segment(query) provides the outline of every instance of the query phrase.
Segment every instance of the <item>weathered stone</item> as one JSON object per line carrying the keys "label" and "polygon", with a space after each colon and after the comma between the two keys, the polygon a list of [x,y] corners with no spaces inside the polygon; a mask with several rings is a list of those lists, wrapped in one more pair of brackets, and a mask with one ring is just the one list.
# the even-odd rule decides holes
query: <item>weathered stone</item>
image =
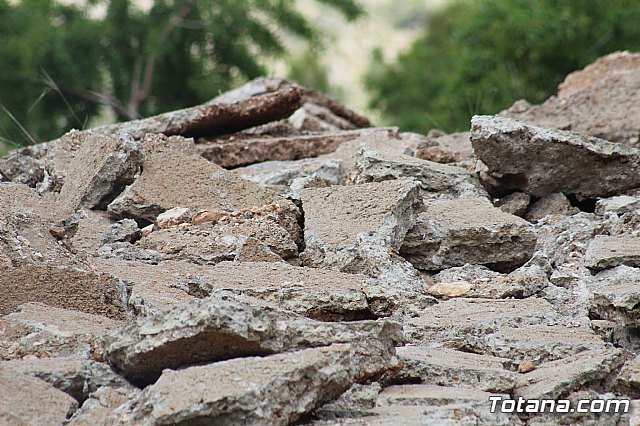
{"label": "weathered stone", "polygon": [[171,135],[179,135],[192,137],[203,136],[210,136],[228,133],[287,117],[293,113],[301,104],[302,89],[297,86],[292,86],[269,93],[244,97],[227,103],[222,99],[215,99],[208,103],[193,107],[166,113],[143,119],[95,128],[91,132],[105,135],[118,134],[124,132],[131,134],[135,139],[142,139],[145,134],[152,133]]}
{"label": "weathered stone", "polygon": [[476,354],[461,352],[443,348],[432,348],[411,346],[397,348],[397,354],[404,367],[393,379],[398,382],[409,382],[413,383],[417,380],[424,384],[446,386],[460,386],[485,391],[501,392],[508,393],[516,387],[517,374],[512,371],[507,370],[512,364],[511,360]]}
{"label": "weathered stone", "polygon": [[23,184],[33,188],[44,179],[45,175],[44,165],[39,161],[32,157],[15,152],[5,157],[0,160],[0,181],[8,181]]}
{"label": "weathered stone", "polygon": [[507,213],[521,217],[523,217],[529,206],[531,200],[531,196],[525,193],[521,192],[515,192],[504,197],[499,199],[496,203],[496,207],[499,207],[503,212]]}
{"label": "weathered stone", "polygon": [[582,70],[570,74],[558,88],[558,96],[550,98],[542,104],[533,106],[523,101],[519,101],[512,107],[501,114],[543,127],[570,130],[616,142],[620,142],[637,146],[640,140],[640,102],[635,94],[640,88],[640,55],[626,52],[618,52],[601,58]]}
{"label": "weathered stone", "polygon": [[[480,402],[485,403],[489,400],[489,396],[500,396],[506,399],[509,395],[492,393],[463,386],[452,385],[450,386],[444,386],[429,384],[413,384],[411,385],[397,385],[386,387],[378,396],[376,405],[381,406],[416,405],[423,406],[470,402]],[[483,366],[476,366],[481,370]]]}
{"label": "weathered stone", "polygon": [[585,256],[585,266],[591,269],[599,270],[624,265],[632,267],[640,267],[640,238],[616,237],[601,235],[597,235],[591,242]]}
{"label": "weathered stone", "polygon": [[457,167],[442,164],[400,154],[374,151],[362,148],[357,153],[355,183],[376,182],[405,178],[413,178],[419,181],[425,191],[438,194],[464,198],[471,197],[481,197],[487,195],[477,178],[464,169]]}
{"label": "weathered stone", "polygon": [[[354,382],[363,381],[372,376],[379,375],[397,364],[392,346],[375,340],[366,340],[353,344],[341,344],[260,358],[244,358],[176,371],[168,370],[164,372],[158,382],[147,388],[136,402],[133,420],[147,424],[192,424],[196,422],[207,422],[230,425],[253,424],[289,424],[326,402],[335,398],[351,387]],[[216,386],[205,385],[216,382]]]}
{"label": "weathered stone", "polygon": [[118,242],[127,242],[132,243],[139,239],[141,235],[140,230],[134,219],[123,219],[111,225],[108,231],[103,234],[101,242],[103,244],[110,244]]}
{"label": "weathered stone", "polygon": [[77,400],[39,379],[16,373],[6,368],[0,368],[0,418],[0,423],[9,426],[14,426],[31,424],[36,425],[62,424],[71,416],[78,406]]}
{"label": "weathered stone", "polygon": [[640,326],[640,290],[637,284],[640,280],[640,268],[634,268],[626,266],[617,266],[619,267],[599,272],[589,284],[591,295],[589,302],[589,314],[592,319],[602,319],[614,321],[630,326],[636,327]]}
{"label": "weathered stone", "polygon": [[209,162],[190,150],[190,146],[181,142],[154,135],[147,135],[143,143],[143,171],[133,184],[127,187],[108,207],[108,211],[118,217],[127,217],[154,222],[159,214],[176,206],[183,206],[195,211],[203,209],[217,209],[231,212],[250,207],[257,207],[273,203],[285,206],[291,203],[268,190],[263,189]]}
{"label": "weathered stone", "polygon": [[[532,126],[516,120],[491,116],[475,116],[472,120],[471,140],[477,157],[488,167],[488,173],[511,187],[539,197],[556,192],[579,195],[585,197],[607,196],[640,186],[640,150],[638,149],[567,131],[548,129]],[[567,158],[571,158],[571,162],[566,162]]]}
{"label": "weathered stone", "polygon": [[258,137],[250,135],[226,136],[210,140],[200,139],[195,149],[205,158],[221,167],[230,168],[268,161],[284,161],[297,160],[332,153],[343,143],[358,138],[362,131],[353,131],[333,132],[327,133],[281,137]]}
{"label": "weathered stone", "polygon": [[111,426],[119,424],[126,423],[128,413],[124,414],[118,413],[117,409],[122,405],[124,409],[130,400],[137,398],[140,391],[130,386],[117,388],[109,387],[102,387],[90,395],[90,396],[74,414],[70,420],[68,425],[75,426]]}
{"label": "weathered stone", "polygon": [[340,186],[328,188],[310,188],[302,191],[302,208],[305,214],[305,251],[300,255],[306,266],[322,267],[352,273],[359,273],[378,278],[392,287],[420,290],[420,279],[407,263],[396,254],[399,250],[407,232],[414,225],[414,208],[420,201],[417,182],[405,179],[350,186]]}
{"label": "weathered stone", "polygon": [[335,400],[323,405],[323,406],[313,412],[313,418],[318,419],[335,421],[344,418],[355,418],[365,416],[369,413],[365,412],[375,407],[377,399],[382,387],[378,382],[374,382],[368,385],[364,385],[357,383]]}
{"label": "weathered stone", "polygon": [[442,163],[458,163],[473,160],[474,155],[469,136],[469,132],[465,132],[446,134],[438,130],[431,130],[417,146],[415,156],[422,159]]}
{"label": "weathered stone", "polygon": [[29,303],[20,306],[20,310],[0,318],[0,359],[5,360],[20,359],[28,355],[33,355],[39,357],[56,357],[79,356],[86,358],[102,359],[102,346],[99,340],[109,331],[120,327],[123,323],[105,317],[74,311],[57,308],[38,303]]}
{"label": "weathered stone", "polygon": [[[324,182],[325,186],[337,185],[345,181],[345,176],[342,161],[319,158],[311,158],[307,159],[292,161],[270,161],[254,164],[246,167],[236,168],[231,171],[250,181],[262,187],[271,189],[281,194],[285,194],[289,195],[292,184],[299,179],[308,178]],[[295,199],[299,199],[299,193],[296,197],[289,197]]]}
{"label": "weathered stone", "polygon": [[578,208],[571,206],[570,202],[564,194],[560,193],[554,193],[542,197],[537,201],[532,204],[524,216],[526,220],[534,223],[549,215],[562,215],[569,216],[579,212]]}
{"label": "weathered stone", "polygon": [[16,373],[29,375],[45,381],[76,399],[80,405],[88,398],[89,393],[97,391],[101,387],[105,386],[112,387],[132,387],[125,380],[112,371],[108,365],[89,360],[76,356],[69,357],[34,359],[28,359],[0,362],[0,369],[5,369]]}
{"label": "weathered stone", "polygon": [[515,391],[515,396],[527,399],[558,399],[579,388],[596,382],[603,381],[624,363],[624,351],[620,349],[602,349],[598,350],[586,351],[569,357],[538,366],[534,371],[521,375],[518,379],[518,385]]}
{"label": "weathered stone", "polygon": [[497,270],[511,270],[523,264],[531,258],[536,244],[536,235],[532,227],[523,219],[508,214],[493,206],[488,199],[480,198],[434,201],[426,202],[423,210],[418,216],[416,226],[409,231],[400,252],[418,269],[429,270],[439,270],[469,263],[486,265]]}
{"label": "weathered stone", "polygon": [[626,362],[615,380],[615,391],[634,398],[640,397],[640,357],[636,357]]}
{"label": "weathered stone", "polygon": [[636,210],[640,210],[640,197],[636,197],[623,195],[601,199],[596,202],[595,213],[598,214],[603,215],[607,213],[614,213],[620,215],[631,212]]}
{"label": "weathered stone", "polygon": [[110,361],[129,379],[138,383],[152,383],[165,368],[174,368],[209,361],[217,361],[242,356],[264,355],[312,346],[323,346],[335,343],[349,342],[359,337],[371,337],[396,341],[402,340],[399,324],[383,320],[346,323],[322,323],[293,314],[268,309],[264,307],[256,308],[243,302],[218,299],[205,299],[195,301],[162,314],[137,320],[105,339],[105,347]]}
{"label": "weathered stone", "polygon": [[65,182],[62,186],[60,193],[60,202],[74,210],[80,208],[93,208],[104,209],[125,187],[133,182],[135,177],[139,173],[142,162],[142,155],[138,142],[134,141],[128,134],[122,134],[118,137],[104,136],[90,132],[81,132],[78,136],[81,141],[81,145],[67,169]]}
{"label": "weathered stone", "polygon": [[39,302],[46,303],[52,306],[106,316],[115,319],[125,319],[125,311],[121,291],[116,280],[109,276],[67,266],[37,265],[21,267],[8,267],[0,270],[0,293],[4,296],[0,301],[0,315],[7,314],[23,303],[32,302]]}

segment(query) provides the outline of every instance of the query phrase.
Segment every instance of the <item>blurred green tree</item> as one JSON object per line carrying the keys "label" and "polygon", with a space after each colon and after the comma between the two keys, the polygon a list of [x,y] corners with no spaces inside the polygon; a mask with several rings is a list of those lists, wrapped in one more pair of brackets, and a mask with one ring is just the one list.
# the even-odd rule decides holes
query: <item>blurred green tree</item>
{"label": "blurred green tree", "polygon": [[[282,57],[287,53],[281,38],[283,32],[290,33],[315,46],[323,42],[320,32],[298,9],[294,0],[155,0],[149,10],[141,10],[133,0],[89,0],[79,5],[64,5],[54,0],[0,0],[0,63],[4,64],[0,77],[0,137],[7,142],[22,144],[51,139],[72,127],[81,128],[105,106],[120,120],[133,119],[195,104],[209,99],[243,81],[267,73],[263,63],[266,57]],[[339,11],[349,20],[357,19],[364,12],[356,0],[315,0]],[[96,18],[88,12],[102,6],[107,11]]]}
{"label": "blurred green tree", "polygon": [[470,117],[475,114],[492,114],[510,106],[515,100],[523,98],[538,104],[556,92],[556,87],[569,72],[582,68],[600,56],[618,50],[640,50],[640,2],[633,0],[611,0],[606,2],[587,0],[458,0],[427,18],[427,33],[418,39],[395,63],[385,64],[379,52],[374,55],[366,83],[372,95],[371,107],[381,110],[387,121],[408,130],[425,132],[434,127],[450,132],[468,129]]}

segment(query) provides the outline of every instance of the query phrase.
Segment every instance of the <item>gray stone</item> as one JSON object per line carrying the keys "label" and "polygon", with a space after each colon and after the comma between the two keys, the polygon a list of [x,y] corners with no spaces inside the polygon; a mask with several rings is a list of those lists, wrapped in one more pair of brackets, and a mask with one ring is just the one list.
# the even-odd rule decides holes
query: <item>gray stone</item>
{"label": "gray stone", "polygon": [[147,387],[135,404],[134,421],[144,424],[191,424],[202,422],[230,425],[259,424],[289,424],[323,404],[337,397],[352,386],[354,382],[363,381],[396,366],[393,347],[376,340],[366,340],[351,344],[341,344],[260,358],[243,358],[175,371],[166,370],[156,384]]}
{"label": "gray stone", "polygon": [[103,386],[124,388],[131,387],[125,380],[112,371],[108,365],[89,360],[77,356],[67,357],[16,360],[0,362],[0,369],[4,368],[14,372],[39,378],[71,396],[81,404],[88,398],[89,394],[96,391]]}
{"label": "gray stone", "polygon": [[569,216],[579,212],[578,208],[571,206],[570,202],[564,194],[560,193],[555,193],[546,195],[541,198],[530,206],[524,217],[528,221],[536,223],[548,215],[560,215]]}
{"label": "gray stone", "polygon": [[536,235],[533,228],[521,218],[505,213],[491,204],[489,200],[482,198],[471,198],[467,199],[433,201],[425,203],[425,208],[418,216],[415,227],[410,230],[401,249],[401,254],[409,260],[416,268],[426,270],[440,270],[469,263],[486,265],[494,269],[502,271],[512,270],[528,261],[532,256],[536,242]]}
{"label": "gray stone", "polygon": [[531,201],[531,196],[525,193],[521,192],[515,192],[501,198],[494,204],[506,213],[521,217],[523,217],[527,210]]}
{"label": "gray stone", "polygon": [[320,346],[351,341],[359,337],[365,337],[396,341],[402,340],[399,324],[385,320],[344,323],[323,323],[293,314],[261,307],[254,307],[238,300],[204,299],[191,302],[181,307],[151,317],[139,319],[105,338],[105,350],[110,361],[130,380],[136,383],[149,383],[154,381],[165,368],[175,368],[202,362],[223,360],[243,356],[265,355],[312,346]]}
{"label": "gray stone", "polygon": [[517,374],[506,369],[511,366],[511,360],[489,356],[462,352],[444,348],[434,348],[411,346],[397,348],[397,355],[405,367],[394,377],[395,381],[402,383],[419,381],[424,384],[446,386],[459,386],[484,391],[508,393],[515,389]]}
{"label": "gray stone", "polygon": [[629,196],[625,195],[621,195],[602,199],[601,199],[596,202],[595,213],[598,214],[603,215],[607,213],[613,213],[619,215],[631,212],[636,210],[640,210],[640,197]]}
{"label": "gray stone", "polygon": [[378,382],[374,382],[368,385],[355,384],[338,398],[324,405],[313,412],[313,417],[317,419],[335,421],[338,419],[363,417],[368,415],[367,411],[375,407],[377,399],[382,387]]}
{"label": "gray stone", "polygon": [[419,181],[425,191],[442,195],[448,195],[456,198],[461,197],[482,197],[487,195],[477,178],[463,168],[446,165],[409,156],[382,151],[374,151],[361,148],[356,155],[355,183],[378,182],[403,178],[413,178]]}
{"label": "gray stone", "polygon": [[397,254],[408,231],[414,224],[414,208],[420,201],[417,182],[405,179],[349,186],[339,186],[328,188],[313,188],[302,191],[302,206],[305,216],[305,251],[301,254],[301,258],[306,266],[321,267],[352,273],[360,273],[377,278],[391,288],[404,288],[412,291],[421,290],[422,282],[413,268]]}
{"label": "gray stone", "polygon": [[123,219],[110,226],[109,230],[102,235],[102,244],[111,244],[117,242],[127,242],[132,243],[140,238],[140,230],[134,219]]}
{"label": "gray stone", "polygon": [[581,387],[604,381],[618,368],[624,363],[624,351],[620,349],[600,349],[598,350],[585,351],[575,355],[539,366],[534,370],[519,377],[518,384],[514,396],[526,399],[558,399]]}
{"label": "gray stone", "polygon": [[36,425],[56,425],[63,424],[74,412],[78,406],[77,400],[39,379],[16,373],[6,368],[0,368],[0,418],[0,424],[9,426]]}
{"label": "gray stone", "polygon": [[142,162],[142,154],[138,142],[134,141],[129,134],[122,134],[118,137],[97,135],[91,132],[81,132],[77,135],[81,141],[81,145],[67,169],[67,176],[60,192],[60,199],[61,203],[73,209],[84,208],[90,209],[94,208],[103,209],[128,185],[132,183],[140,170]]}
{"label": "gray stone", "polygon": [[0,160],[0,181],[7,181],[24,184],[33,188],[45,178],[45,169],[42,163],[34,158],[17,152],[15,152],[5,157]]}
{"label": "gray stone", "polygon": [[[90,396],[74,414],[68,424],[72,426],[112,426],[122,424],[126,424],[130,419],[130,414],[126,410],[128,402],[136,398],[140,392],[137,388],[130,387],[102,387],[90,395]],[[118,407],[122,407],[122,412],[119,412]]]}
{"label": "gray stone", "polygon": [[591,295],[589,302],[589,314],[592,319],[601,319],[615,321],[628,326],[636,327],[640,326],[640,290],[637,283],[640,282],[640,269],[626,266],[617,266],[619,267],[599,272],[589,284]]}
{"label": "gray stone", "polygon": [[488,167],[488,173],[512,187],[538,197],[557,192],[579,195],[585,197],[594,197],[611,195],[640,186],[640,150],[600,139],[566,131],[546,129],[525,124],[516,120],[491,116],[475,116],[472,120],[471,140],[477,157]]}
{"label": "gray stone", "polygon": [[598,235],[590,243],[585,256],[585,266],[591,269],[599,270],[624,265],[632,267],[640,267],[640,238],[618,237]]}
{"label": "gray stone", "polygon": [[635,357],[626,362],[615,380],[615,392],[634,398],[640,398],[640,357]]}
{"label": "gray stone", "polygon": [[447,134],[433,128],[425,137],[420,135],[422,140],[418,142],[415,151],[415,156],[422,159],[442,163],[455,163],[470,162],[474,157],[474,153],[469,138],[469,132],[463,132]]}

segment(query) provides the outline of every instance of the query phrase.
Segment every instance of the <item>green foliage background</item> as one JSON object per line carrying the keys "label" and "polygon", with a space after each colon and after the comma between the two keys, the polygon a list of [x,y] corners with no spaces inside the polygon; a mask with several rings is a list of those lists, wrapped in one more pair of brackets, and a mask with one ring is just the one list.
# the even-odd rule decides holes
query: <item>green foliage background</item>
{"label": "green foliage background", "polygon": [[[287,32],[317,47],[321,45],[321,33],[299,12],[296,0],[155,0],[149,12],[135,8],[133,0],[91,0],[75,6],[65,6],[53,0],[0,0],[0,65],[0,141],[12,146],[49,140],[72,128],[84,128],[89,120],[107,110],[118,120],[127,120],[200,103],[247,80],[267,73],[263,60],[287,55],[281,35]],[[315,0],[339,11],[349,21],[357,18],[364,12],[356,0]],[[100,18],[91,18],[88,12],[97,6],[104,6],[107,12]]]}
{"label": "green foliage background", "polygon": [[538,104],[556,92],[556,87],[568,73],[581,68],[603,55],[618,50],[640,51],[640,3],[636,0],[465,0],[454,2],[428,18],[426,34],[418,39],[395,63],[385,64],[380,54],[376,55],[366,83],[372,97],[371,106],[380,110],[387,121],[404,129],[423,132],[435,127],[450,132],[469,129],[469,118],[474,114],[492,114],[510,106],[515,100],[523,98]]}

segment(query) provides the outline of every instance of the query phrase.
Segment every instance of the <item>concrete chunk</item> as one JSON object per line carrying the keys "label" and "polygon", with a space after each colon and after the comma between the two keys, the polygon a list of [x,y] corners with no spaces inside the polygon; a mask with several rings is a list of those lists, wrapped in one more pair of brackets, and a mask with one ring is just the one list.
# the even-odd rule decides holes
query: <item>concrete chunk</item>
{"label": "concrete chunk", "polygon": [[615,370],[624,363],[624,351],[620,349],[601,349],[599,350],[585,351],[573,356],[541,365],[531,372],[520,376],[515,394],[516,397],[521,397],[525,399],[557,399],[562,397],[582,386],[605,380]]}
{"label": "concrete chunk", "polygon": [[624,265],[632,267],[640,267],[640,238],[626,237],[623,236],[617,237],[598,235],[590,242],[585,258],[585,266],[591,269],[599,270]]}
{"label": "concrete chunk", "polygon": [[538,197],[557,192],[579,195],[585,197],[594,197],[611,195],[633,188],[640,187],[640,149],[613,143],[604,140],[567,131],[548,129],[532,126],[516,120],[491,116],[475,116],[472,120],[471,140],[477,157],[488,167],[488,173],[506,185]]}
{"label": "concrete chunk", "polygon": [[409,231],[400,252],[417,268],[425,270],[440,270],[456,266],[462,266],[468,263],[485,265],[500,271],[513,270],[530,259],[534,252],[536,241],[536,233],[530,224],[518,217],[508,214],[493,206],[487,199],[479,198],[433,201],[425,203],[424,209],[417,217],[416,226]]}
{"label": "concrete chunk", "polygon": [[39,379],[16,373],[6,368],[0,368],[0,416],[0,423],[7,426],[30,425],[48,425],[63,424],[74,412],[78,406],[77,400]]}
{"label": "concrete chunk", "polygon": [[155,316],[139,319],[105,338],[105,347],[108,358],[129,380],[138,383],[149,383],[154,381],[165,368],[176,368],[201,362],[216,361],[243,356],[264,355],[312,346],[325,346],[333,343],[348,342],[359,337],[371,337],[396,341],[402,340],[400,328],[397,323],[382,320],[345,323],[322,323],[293,314],[261,307],[254,307],[243,302],[217,299],[203,299]]}
{"label": "concrete chunk", "polygon": [[302,206],[305,216],[305,251],[300,256],[306,266],[321,267],[352,273],[359,273],[378,278],[392,287],[420,290],[420,279],[408,264],[396,254],[399,250],[407,232],[414,225],[414,208],[420,201],[417,182],[405,179],[349,186],[339,186],[328,188],[310,188],[302,191]]}
{"label": "concrete chunk", "polygon": [[516,386],[517,374],[506,369],[512,363],[508,359],[462,352],[443,348],[433,348],[410,346],[397,348],[397,354],[404,366],[395,378],[400,382],[412,382],[417,379],[424,384],[446,386],[459,386],[484,391],[510,393]]}
{"label": "concrete chunk", "polygon": [[138,142],[134,141],[129,134],[122,134],[118,137],[100,135],[89,132],[78,132],[81,143],[80,147],[68,167],[65,181],[60,192],[60,202],[72,209],[86,208],[91,209],[95,208],[104,209],[125,187],[133,182],[135,177],[139,173],[142,163],[142,155]]}
{"label": "concrete chunk", "polygon": [[125,217],[154,222],[159,214],[177,206],[185,207],[195,211],[203,209],[220,210],[231,212],[246,208],[257,207],[273,203],[284,205],[291,203],[268,190],[263,189],[211,163],[199,156],[188,145],[184,146],[183,142],[172,139],[167,139],[157,135],[147,135],[143,143],[143,170],[139,178],[122,192],[108,207],[108,212],[117,217]]}
{"label": "concrete chunk", "polygon": [[591,294],[589,301],[589,316],[593,319],[602,319],[614,321],[633,327],[640,325],[640,290],[637,283],[640,282],[640,268],[634,268],[626,266],[620,266],[600,272],[589,282],[588,287]]}
{"label": "concrete chunk", "polygon": [[396,366],[393,348],[374,340],[365,340],[354,344],[341,344],[260,358],[244,358],[176,371],[166,370],[156,384],[147,388],[135,405],[134,420],[147,424],[191,424],[202,422],[230,425],[259,424],[286,425],[343,393],[355,382],[363,381]]}

